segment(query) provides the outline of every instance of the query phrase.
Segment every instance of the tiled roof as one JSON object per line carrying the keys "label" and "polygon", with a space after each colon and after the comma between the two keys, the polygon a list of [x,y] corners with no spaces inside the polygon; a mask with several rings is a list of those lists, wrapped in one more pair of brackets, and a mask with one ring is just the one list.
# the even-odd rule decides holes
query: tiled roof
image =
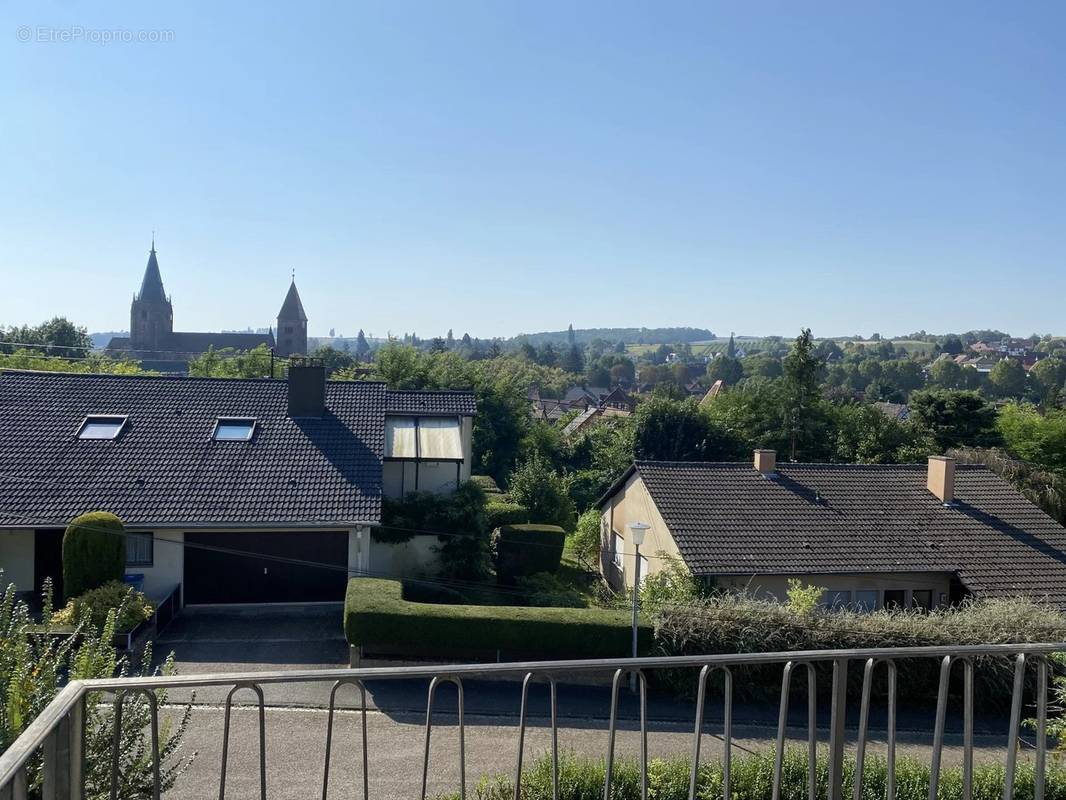
{"label": "tiled roof", "polygon": [[476,412],[476,401],[473,393],[466,391],[431,391],[409,390],[388,390],[386,394],[387,412],[401,414],[450,415],[465,416],[474,416]]}
{"label": "tiled roof", "polygon": [[[271,333],[227,332],[179,332],[175,331],[162,337],[159,347],[155,350],[143,351],[151,355],[157,355],[161,358],[178,356],[184,354],[196,354],[205,352],[212,347],[218,350],[227,348],[246,350],[261,345],[272,347],[276,344]],[[130,337],[113,337],[106,348],[113,350],[128,350],[132,348]]]}
{"label": "tiled roof", "polygon": [[954,504],[946,507],[926,489],[927,470],[924,465],[779,465],[775,477],[765,477],[747,464],[640,462],[635,466],[669,528],[687,565],[698,575],[926,571],[954,572],[976,596],[1029,595],[1066,607],[1066,530],[1015,491],[1007,482],[982,466],[957,465]]}
{"label": "tiled roof", "polygon": [[[327,414],[322,419],[292,419],[287,412],[287,385],[284,381],[88,375],[0,371],[0,526],[62,525],[86,510],[110,510],[131,525],[249,525],[294,526],[378,521],[380,517],[386,390],[384,384],[367,382],[328,382],[326,393]],[[86,414],[128,414],[128,425],[116,441],[81,441],[75,437]],[[215,442],[211,436],[219,416],[255,417],[257,430],[251,442]]]}
{"label": "tiled roof", "polygon": [[602,413],[602,409],[593,405],[588,409],[577,416],[566,425],[561,432],[563,437],[568,437],[573,434],[578,432],[591,418]]}

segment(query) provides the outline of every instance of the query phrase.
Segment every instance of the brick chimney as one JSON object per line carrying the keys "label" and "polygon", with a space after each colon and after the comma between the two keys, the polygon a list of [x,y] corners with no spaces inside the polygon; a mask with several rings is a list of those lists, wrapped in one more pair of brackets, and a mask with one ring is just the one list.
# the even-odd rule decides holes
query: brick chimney
{"label": "brick chimney", "polygon": [[947,456],[929,456],[928,464],[927,489],[945,505],[951,504],[954,498],[955,478],[955,459]]}
{"label": "brick chimney", "polygon": [[292,358],[288,370],[288,412],[292,418],[322,418],[325,413],[326,368],[320,363],[314,363],[310,360]]}
{"label": "brick chimney", "polygon": [[764,475],[774,475],[776,466],[776,451],[771,449],[756,449],[754,452],[754,468]]}

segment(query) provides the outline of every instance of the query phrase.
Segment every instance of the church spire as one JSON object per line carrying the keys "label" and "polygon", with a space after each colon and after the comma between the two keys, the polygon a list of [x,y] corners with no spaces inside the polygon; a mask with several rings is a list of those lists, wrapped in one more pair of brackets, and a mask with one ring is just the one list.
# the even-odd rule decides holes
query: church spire
{"label": "church spire", "polygon": [[145,272],[137,299],[143,301],[166,302],[166,297],[158,264],[154,242],[154,234],[153,232],[152,244]]}
{"label": "church spire", "polygon": [[308,319],[295,283],[293,269],[293,277],[290,286],[278,315],[279,321],[284,320],[306,323]]}

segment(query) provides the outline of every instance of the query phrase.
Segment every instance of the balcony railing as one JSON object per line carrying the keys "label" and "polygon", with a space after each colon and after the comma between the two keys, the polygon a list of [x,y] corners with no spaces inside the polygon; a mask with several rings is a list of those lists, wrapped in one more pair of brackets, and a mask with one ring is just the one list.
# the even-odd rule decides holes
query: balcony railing
{"label": "balcony railing", "polygon": [[[1005,762],[1004,799],[1013,797],[1027,669],[1036,670],[1034,800],[1044,799],[1049,655],[1066,651],[1066,643],[1040,644],[835,650],[681,657],[509,663],[481,665],[288,671],[76,681],[68,684],[0,758],[0,800],[19,800],[27,796],[27,762],[40,750],[43,755],[43,796],[49,800],[80,800],[84,799],[86,698],[90,693],[113,696],[116,748],[111,766],[111,797],[117,799],[118,771],[117,744],[123,698],[140,692],[150,705],[155,797],[160,797],[159,720],[156,690],[227,686],[218,797],[225,797],[233,695],[248,689],[256,696],[259,716],[259,780],[261,800],[267,798],[266,712],[263,685],[332,682],[325,733],[325,761],[320,773],[323,799],[330,789],[330,763],[337,689],[354,686],[361,696],[361,789],[364,800],[371,796],[367,768],[373,747],[367,740],[366,681],[422,679],[428,681],[421,774],[422,798],[427,796],[435,693],[442,683],[454,683],[458,692],[458,718],[460,795],[465,798],[467,788],[463,680],[493,677],[521,679],[521,705],[515,733],[515,777],[521,776],[530,683],[538,678],[549,683],[554,798],[559,798],[557,683],[592,673],[613,673],[603,796],[611,799],[620,687],[624,677],[635,676],[639,690],[640,775],[643,799],[647,797],[648,732],[646,675],[653,670],[697,668],[689,797],[695,799],[709,678],[719,670],[723,677],[723,800],[729,800],[735,670],[741,667],[782,665],[782,685],[775,746],[772,798],[780,799],[791,683],[796,671],[806,672],[808,683],[808,799],[816,799],[817,664],[831,664],[828,760],[828,800],[843,800],[848,665],[857,661],[863,668],[855,751],[854,798],[861,797],[874,671],[884,668],[887,680],[887,800],[895,800],[897,665],[904,660],[934,660],[940,667],[931,756],[929,799],[936,800],[940,778],[951,672],[958,662],[963,674],[963,797],[971,798],[974,762],[974,661],[986,658],[1010,658],[1014,666]],[[515,780],[515,799],[519,800],[520,781]]]}

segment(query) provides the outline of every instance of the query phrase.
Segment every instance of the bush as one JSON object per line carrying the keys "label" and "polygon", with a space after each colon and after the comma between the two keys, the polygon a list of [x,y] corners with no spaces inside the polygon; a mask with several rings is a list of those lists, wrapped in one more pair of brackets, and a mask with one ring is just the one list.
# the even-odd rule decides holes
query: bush
{"label": "bush", "polygon": [[[682,563],[676,559],[671,558],[665,562],[664,568],[644,579],[641,584],[640,597],[642,606],[649,611],[654,611],[668,604],[681,604],[690,603],[698,599],[701,593],[700,583]],[[659,557],[670,557],[663,553]]]}
{"label": "bush", "polygon": [[491,476],[485,475],[472,475],[470,481],[480,487],[486,495],[503,495],[497,483]]}
{"label": "bush", "polygon": [[486,530],[493,531],[503,526],[530,522],[530,514],[529,509],[517,503],[502,501],[490,501],[485,507]]}
{"label": "bush", "polygon": [[62,553],[64,592],[66,598],[72,598],[111,581],[121,581],[125,572],[126,549],[124,528],[120,518],[108,512],[91,512],[75,518],[67,528],[63,538]]}
{"label": "bush", "polygon": [[[769,751],[732,754],[730,782],[731,796],[743,800],[759,800],[770,796],[773,780],[774,754]],[[562,751],[559,760],[559,800],[600,800],[605,780],[605,763]],[[648,760],[648,796],[657,800],[688,800],[690,761],[684,757]],[[930,766],[904,755],[896,761],[896,800],[928,800]],[[553,796],[552,758],[548,753],[532,761],[521,777],[521,796],[527,800],[551,800]],[[782,762],[781,798],[807,798],[807,752],[789,747]],[[639,800],[641,792],[639,763],[629,758],[616,758],[612,775],[612,799],[617,800]],[[989,763],[974,766],[972,800],[1000,800],[1003,794],[1004,770],[1001,764]],[[862,798],[885,798],[887,791],[887,762],[882,756],[868,755],[864,762]],[[709,758],[702,759],[697,776],[697,798],[716,798],[722,796],[723,772],[721,763]],[[515,794],[511,775],[484,776],[477,785],[476,796],[481,800],[511,800]],[[1046,771],[1045,797],[1049,800],[1066,800],[1066,769],[1061,762],[1052,762]],[[942,767],[938,800],[959,800],[963,799],[961,767]],[[1034,797],[1035,774],[1032,762],[1019,762],[1015,777],[1014,798]],[[818,755],[816,773],[819,798],[828,795],[828,763],[823,749]],[[850,756],[844,757],[842,797],[854,796],[855,760]],[[444,795],[441,800],[456,800],[457,795]]]}
{"label": "bush", "polygon": [[73,626],[87,620],[88,625],[94,628],[101,628],[113,610],[118,610],[116,631],[122,633],[129,632],[142,622],[151,618],[154,609],[143,593],[135,591],[132,587],[120,581],[111,581],[101,586],[90,590],[69,600],[65,607],[55,612],[51,621],[56,624]]}
{"label": "bush", "polygon": [[585,566],[594,569],[598,568],[600,552],[602,547],[601,536],[601,515],[599,509],[591,508],[579,516],[571,541],[573,555]]}
{"label": "bush", "polygon": [[501,583],[510,583],[519,577],[542,573],[551,573],[558,570],[566,535],[562,528],[552,525],[525,524],[502,526],[493,535],[493,547],[497,577]]}
{"label": "bush", "polygon": [[468,602],[467,598],[460,592],[452,588],[425,581],[412,579],[402,581],[402,596],[405,601],[423,603],[454,604],[463,604]]}
{"label": "bush", "polygon": [[584,608],[588,606],[586,599],[574,586],[553,573],[542,572],[528,576],[518,578],[517,585],[521,591],[527,605],[542,607],[561,607]]}
{"label": "bush", "polygon": [[[632,630],[630,613],[594,608],[552,608],[423,604],[404,600],[399,582],[372,578],[354,578],[349,581],[345,603],[345,633],[349,644],[367,649],[410,654],[482,654],[493,657],[571,658],[624,657],[630,654]],[[643,623],[639,631],[641,652],[647,652],[651,643],[651,629]]]}
{"label": "bush", "polygon": [[[653,613],[657,651],[665,655],[804,651],[809,650],[964,645],[1063,641],[1066,636],[1066,616],[1054,608],[1023,599],[974,601],[925,613],[909,610],[865,612],[815,610],[805,614],[778,602],[725,593],[687,604],[666,604]],[[900,699],[925,700],[936,695],[937,667],[933,659],[909,659],[898,661]],[[977,658],[975,697],[1010,699],[1013,665],[1009,658]],[[737,686],[759,697],[780,692],[781,666],[738,668]],[[695,681],[688,672],[670,678],[674,685],[689,693]],[[819,686],[829,687],[828,664],[819,664]],[[851,670],[851,689],[856,690],[861,682],[860,670]]]}
{"label": "bush", "polygon": [[538,523],[557,525],[565,530],[572,530],[576,511],[569,493],[569,481],[553,469],[550,463],[541,456],[535,454],[516,469],[511,475],[508,494],[512,501],[525,506],[530,512],[530,521]]}

